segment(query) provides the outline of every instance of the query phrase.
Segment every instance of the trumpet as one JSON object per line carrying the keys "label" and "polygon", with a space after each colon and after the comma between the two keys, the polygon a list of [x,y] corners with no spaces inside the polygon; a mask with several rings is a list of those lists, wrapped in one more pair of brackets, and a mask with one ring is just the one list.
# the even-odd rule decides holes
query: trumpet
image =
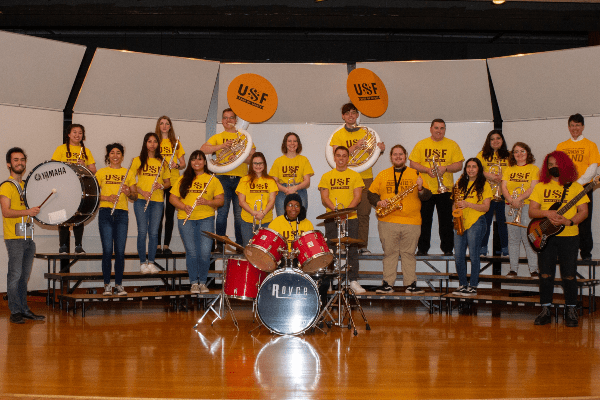
{"label": "trumpet", "polygon": [[465,231],[463,217],[463,209],[457,207],[457,202],[464,200],[464,194],[459,188],[455,186],[453,190],[455,208],[452,213],[454,219],[453,220],[454,228],[459,236],[463,235]]}
{"label": "trumpet", "polygon": [[[492,201],[496,201],[499,202],[503,200],[502,198],[501,187],[500,183],[493,183],[490,181],[488,181],[493,192],[493,196]],[[488,172],[494,174],[502,176],[502,167],[500,163],[496,163],[498,164],[490,164]]]}
{"label": "trumpet", "polygon": [[412,192],[418,186],[416,183],[410,187],[406,190],[398,194],[391,198],[387,199],[388,205],[384,207],[376,207],[376,215],[380,218],[384,217],[397,210],[402,210],[403,206],[401,201]]}
{"label": "trumpet", "polygon": [[160,175],[161,174],[165,159],[163,158],[157,174],[151,188],[150,195],[145,203],[144,212],[146,212],[148,206],[153,193],[155,189],[154,187],[157,182]]}
{"label": "trumpet", "polygon": [[208,182],[201,193],[198,195],[194,203],[190,212],[186,216],[185,220],[183,221],[183,225],[185,225],[188,219],[189,219],[197,205],[198,200],[202,198],[202,197],[206,191],[212,180],[215,175],[216,174],[211,174],[211,176]]}
{"label": "trumpet", "polygon": [[113,206],[111,210],[111,215],[113,215],[114,211],[119,200],[119,198],[121,194],[126,180],[132,165],[133,165],[133,162],[132,162],[124,177],[123,178],[118,191],[116,195],[118,197],[117,198],[113,204]]}
{"label": "trumpet", "polygon": [[440,194],[448,192],[448,190],[444,184],[443,183],[443,178],[439,173],[439,157],[435,154],[434,153],[430,162],[431,168],[431,170],[436,177],[438,184],[438,191]]}
{"label": "trumpet", "polygon": [[[258,226],[258,229],[256,229],[256,224],[257,226],[256,220],[256,216],[254,216],[253,219],[253,234],[255,234],[259,231],[258,230],[262,229],[262,220],[263,219],[259,220]],[[262,195],[261,194],[261,198],[256,200],[254,204],[254,211],[258,211],[257,206],[258,203],[260,203],[260,211],[263,211],[264,208],[263,207]]]}
{"label": "trumpet", "polygon": [[[527,228],[527,227],[521,224],[521,219],[523,204],[520,207],[516,208],[511,205],[509,210],[507,214],[509,217],[514,215],[513,222],[505,222],[508,224],[520,227]],[[525,192],[524,186],[522,183],[521,186],[514,189],[510,198],[515,199]]]}

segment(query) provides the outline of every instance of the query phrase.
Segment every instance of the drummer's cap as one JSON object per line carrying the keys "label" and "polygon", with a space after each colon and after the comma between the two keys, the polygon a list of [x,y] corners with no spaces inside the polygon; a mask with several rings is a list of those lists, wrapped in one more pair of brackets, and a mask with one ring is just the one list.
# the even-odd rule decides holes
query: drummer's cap
{"label": "drummer's cap", "polygon": [[292,201],[296,201],[297,202],[301,205],[301,209],[297,219],[300,221],[306,219],[306,215],[307,213],[306,208],[302,205],[302,201],[300,196],[297,193],[287,194],[284,200],[284,208],[287,208],[287,204]]}

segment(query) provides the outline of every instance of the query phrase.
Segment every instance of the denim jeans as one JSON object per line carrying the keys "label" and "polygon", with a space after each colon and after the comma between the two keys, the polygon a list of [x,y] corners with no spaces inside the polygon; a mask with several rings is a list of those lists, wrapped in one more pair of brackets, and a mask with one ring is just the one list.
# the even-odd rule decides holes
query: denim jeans
{"label": "denim jeans", "polygon": [[27,304],[27,284],[31,273],[36,247],[35,242],[31,239],[5,239],[5,244],[7,249],[8,261],[7,288],[8,304],[11,314],[22,313],[29,311]]}
{"label": "denim jeans", "polygon": [[213,240],[201,232],[206,231],[214,233],[215,217],[211,216],[200,220],[188,220],[184,226],[184,219],[178,219],[178,228],[186,253],[186,262],[190,283],[191,284],[197,283],[202,284],[206,283],[207,276],[210,263],[210,259]]}
{"label": "denim jeans", "polygon": [[501,202],[495,201],[491,201],[489,211],[485,214],[486,220],[486,230],[485,234],[483,238],[482,247],[487,252],[490,234],[492,230],[491,227],[494,215],[495,213],[497,223],[501,246],[502,250],[508,248],[508,233],[506,221],[505,210],[505,204],[502,200]]}
{"label": "denim jeans", "polygon": [[[277,216],[284,215],[285,211],[285,207],[284,202],[286,194],[280,191],[279,191],[276,197],[275,205],[275,209],[277,214]],[[304,206],[308,211],[308,198],[306,189],[301,189],[296,192],[300,197],[302,202],[302,206]],[[287,187],[287,184],[283,184],[283,186]]]}
{"label": "denim jeans", "polygon": [[[241,223],[242,238],[243,244],[242,246],[245,247],[247,246],[249,241],[254,235],[252,231],[253,225],[252,223],[249,223],[242,220]],[[261,228],[268,228],[269,224],[270,223],[263,223]],[[258,230],[258,226],[257,224],[257,228]]]}
{"label": "denim jeans", "polygon": [[222,185],[224,192],[224,204],[217,209],[216,226],[216,234],[221,236],[226,235],[228,214],[229,214],[230,203],[233,203],[234,226],[235,232],[235,240],[238,245],[243,245],[241,227],[240,223],[242,222],[241,215],[242,209],[239,203],[238,197],[235,191],[239,183],[241,178],[236,176],[222,175],[216,175]]}
{"label": "denim jeans", "polygon": [[138,234],[137,239],[137,248],[141,263],[146,263],[146,238],[148,235],[148,262],[154,262],[157,248],[158,238],[158,227],[161,221],[164,204],[161,202],[150,201],[146,212],[143,211],[147,200],[139,199],[134,202],[134,210],[136,218]]}
{"label": "denim jeans", "polygon": [[[485,215],[481,215],[475,223],[460,236],[455,231],[454,234],[455,261],[457,273],[459,277],[459,282],[461,286],[467,286],[468,284],[473,287],[478,287],[480,267],[480,252],[482,240],[485,233]],[[471,263],[471,270],[470,283],[467,282],[466,251],[468,244]]]}
{"label": "denim jeans", "polygon": [[115,209],[111,217],[111,208],[103,207],[99,209],[98,218],[98,223],[102,247],[102,269],[105,285],[110,283],[111,273],[111,259],[114,247],[115,261],[114,265],[115,275],[115,284],[121,285],[124,271],[124,257],[128,228],[129,214],[127,210]]}

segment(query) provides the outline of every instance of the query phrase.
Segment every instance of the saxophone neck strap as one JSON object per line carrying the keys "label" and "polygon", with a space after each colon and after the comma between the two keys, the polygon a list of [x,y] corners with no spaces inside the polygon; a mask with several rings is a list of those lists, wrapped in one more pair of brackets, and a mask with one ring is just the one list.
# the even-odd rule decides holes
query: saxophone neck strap
{"label": "saxophone neck strap", "polygon": [[[400,182],[401,182],[402,176],[405,170],[406,170],[406,165],[405,167],[397,169],[398,168],[393,167],[394,187],[394,194],[398,194],[398,190]],[[396,172],[400,172],[400,176],[398,180],[396,180]]]}

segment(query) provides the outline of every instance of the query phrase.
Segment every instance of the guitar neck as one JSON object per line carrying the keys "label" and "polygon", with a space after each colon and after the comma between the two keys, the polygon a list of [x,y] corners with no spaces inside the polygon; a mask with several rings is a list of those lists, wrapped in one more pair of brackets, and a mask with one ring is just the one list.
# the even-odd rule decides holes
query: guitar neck
{"label": "guitar neck", "polygon": [[581,192],[557,211],[558,215],[562,215],[565,213],[570,209],[584,196],[591,190],[592,190],[594,186],[593,182],[586,186],[582,192]]}

